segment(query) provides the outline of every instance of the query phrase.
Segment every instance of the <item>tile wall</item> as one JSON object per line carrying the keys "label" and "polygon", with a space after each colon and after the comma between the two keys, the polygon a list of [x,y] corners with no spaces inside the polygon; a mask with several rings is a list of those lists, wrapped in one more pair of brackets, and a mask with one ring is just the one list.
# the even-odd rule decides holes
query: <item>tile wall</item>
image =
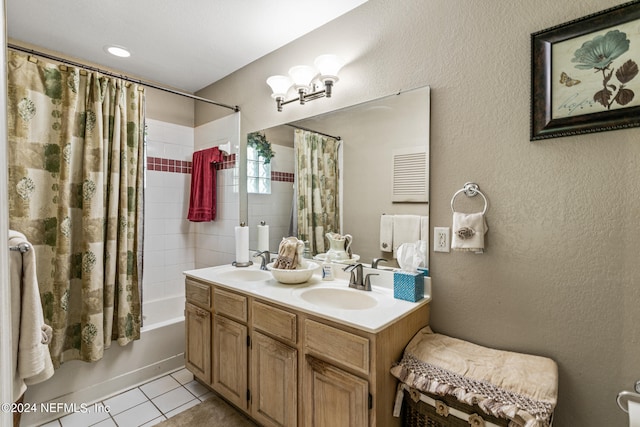
{"label": "tile wall", "polygon": [[143,293],[144,301],[148,301],[184,295],[184,277],[182,272],[195,267],[194,245],[195,239],[195,226],[186,219],[189,201],[191,162],[194,146],[194,132],[193,128],[147,119],[147,162],[145,196],[145,231]]}
{"label": "tile wall", "polygon": [[228,143],[230,144],[229,152],[230,158],[220,168],[217,173],[216,203],[217,211],[215,221],[203,223],[194,223],[195,233],[195,268],[199,268],[232,263],[235,259],[235,244],[234,229],[239,223],[238,166],[236,160],[239,142],[239,112],[195,128],[194,145],[195,150],[199,150]]}

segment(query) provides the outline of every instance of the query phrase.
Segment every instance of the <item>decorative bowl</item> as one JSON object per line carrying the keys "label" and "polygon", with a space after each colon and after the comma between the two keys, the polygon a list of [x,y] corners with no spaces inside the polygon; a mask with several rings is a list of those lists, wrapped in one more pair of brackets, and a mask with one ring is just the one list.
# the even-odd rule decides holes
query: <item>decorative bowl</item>
{"label": "decorative bowl", "polygon": [[306,268],[286,269],[282,269],[274,268],[273,266],[275,262],[268,264],[267,268],[278,282],[285,284],[298,284],[306,282],[311,278],[314,272],[319,268],[319,264],[311,261],[306,261],[307,266]]}

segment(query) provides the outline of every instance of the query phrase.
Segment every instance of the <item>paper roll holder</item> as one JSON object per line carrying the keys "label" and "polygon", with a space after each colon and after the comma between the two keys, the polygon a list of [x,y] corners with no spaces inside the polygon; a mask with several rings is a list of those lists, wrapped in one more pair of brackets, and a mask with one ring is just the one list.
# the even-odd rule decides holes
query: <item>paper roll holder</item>
{"label": "paper roll holder", "polygon": [[[234,261],[230,264],[235,267],[247,267],[253,265],[253,262],[250,260],[246,262],[242,262]],[[241,227],[245,227],[246,225],[246,224],[243,220],[240,224]]]}
{"label": "paper roll holder", "polygon": [[232,266],[239,267],[247,267],[253,265],[253,263],[252,261],[244,262],[240,263],[242,262],[233,261],[232,264]]}

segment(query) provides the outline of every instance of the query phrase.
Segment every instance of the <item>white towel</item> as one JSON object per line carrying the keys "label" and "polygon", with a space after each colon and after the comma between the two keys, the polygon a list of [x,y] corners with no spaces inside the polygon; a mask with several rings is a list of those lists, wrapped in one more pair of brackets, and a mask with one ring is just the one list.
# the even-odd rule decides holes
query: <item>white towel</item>
{"label": "white towel", "polygon": [[420,224],[420,240],[427,242],[429,242],[429,217],[427,216],[421,216],[420,219],[421,223]]}
{"label": "white towel", "polygon": [[393,215],[386,215],[382,214],[380,221],[380,251],[385,252],[393,252]]}
{"label": "white towel", "polygon": [[[36,274],[36,263],[35,252],[33,248],[25,253],[14,251],[10,252],[10,280],[12,288],[11,297],[12,333],[13,369],[14,373],[13,384],[13,401],[17,400],[26,389],[27,385],[39,383],[51,377],[54,372],[48,346],[43,341],[48,332],[44,319]],[[21,233],[9,229],[9,246],[16,246],[22,243],[28,243],[26,237]]]}
{"label": "white towel", "polygon": [[421,217],[417,215],[393,215],[393,256],[396,257],[397,248],[404,243],[414,243],[421,239]]}
{"label": "white towel", "polygon": [[488,227],[485,219],[483,213],[475,213],[467,214],[465,213],[453,212],[453,232],[451,249],[461,251],[470,251],[480,253],[484,253],[484,236],[488,230]]}

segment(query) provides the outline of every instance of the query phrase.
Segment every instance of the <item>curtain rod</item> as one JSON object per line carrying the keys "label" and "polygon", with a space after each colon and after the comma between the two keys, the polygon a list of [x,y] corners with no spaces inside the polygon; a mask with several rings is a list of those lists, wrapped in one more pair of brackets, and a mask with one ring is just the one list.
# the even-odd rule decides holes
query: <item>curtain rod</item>
{"label": "curtain rod", "polygon": [[216,102],[209,99],[200,97],[195,95],[146,82],[123,75],[114,73],[90,66],[59,57],[8,43],[7,47],[11,49],[42,57],[59,62],[77,67],[91,71],[97,72],[111,77],[120,78],[127,81],[174,94],[190,98],[199,101],[230,109],[236,112],[240,111],[239,106],[232,106]]}
{"label": "curtain rod", "polygon": [[325,136],[335,139],[338,141],[342,140],[340,136],[335,136],[321,132],[299,126],[293,124],[287,123],[286,126],[289,126],[298,129],[302,130],[316,133]]}

